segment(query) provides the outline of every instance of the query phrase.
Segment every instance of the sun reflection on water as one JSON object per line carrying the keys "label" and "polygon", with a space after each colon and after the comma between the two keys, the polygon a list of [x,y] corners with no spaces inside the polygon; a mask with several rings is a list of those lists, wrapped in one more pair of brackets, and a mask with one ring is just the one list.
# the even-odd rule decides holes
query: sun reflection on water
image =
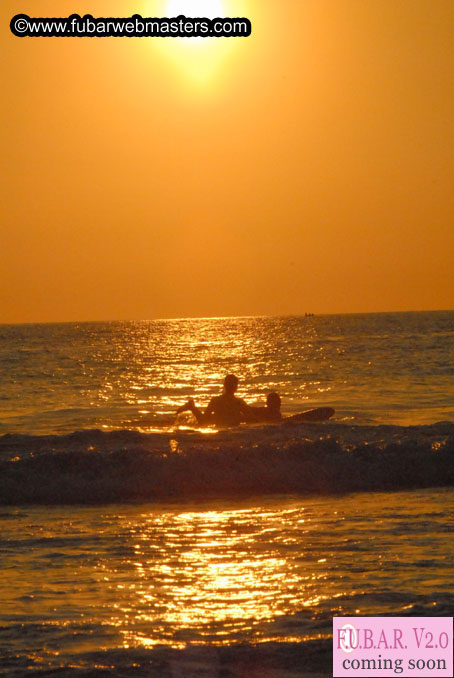
{"label": "sun reflection on water", "polygon": [[[125,525],[132,537],[131,554],[118,570],[103,562],[103,575],[116,599],[115,613],[110,620],[122,632],[124,647],[139,646],[149,647],[164,643],[180,648],[188,638],[195,642],[206,640],[219,644],[229,643],[247,634],[259,641],[264,639],[263,626],[307,607],[316,607],[329,597],[335,598],[343,594],[329,585],[325,558],[310,559],[310,566],[302,571],[298,560],[304,556],[304,539],[313,527],[313,515],[307,515],[302,520],[303,507],[284,509],[279,514],[262,507],[252,510],[248,509],[171,512],[143,514]],[[122,584],[125,568],[129,571],[126,582]],[[301,555],[295,558],[295,546]]]}
{"label": "sun reflection on water", "polygon": [[[268,327],[270,320],[262,318],[238,318],[234,319],[210,319],[163,321],[129,324],[107,348],[109,354],[102,356],[102,363],[110,366],[97,376],[99,383],[98,393],[88,392],[92,405],[99,408],[99,416],[105,417],[101,425],[106,429],[128,428],[148,433],[167,427],[197,428],[196,421],[175,420],[176,409],[191,397],[202,407],[206,406],[210,398],[220,393],[224,376],[229,372],[235,372],[240,378],[239,395],[251,403],[263,403],[268,392],[274,390],[281,394],[284,404],[284,411],[290,414],[305,409],[308,401],[315,404],[318,398],[326,398],[332,387],[325,377],[320,380],[320,372],[327,373],[322,357],[323,349],[315,340],[314,327],[309,323],[293,325],[289,320],[274,319],[271,333]],[[100,355],[91,369],[97,371]],[[112,420],[109,413],[114,411],[116,420]]]}
{"label": "sun reflection on water", "polygon": [[[133,554],[127,561],[129,573],[127,585],[121,583],[121,573],[103,562],[103,573],[117,599],[116,624],[120,627],[126,646],[136,645],[151,646],[164,640],[171,627],[175,632],[166,641],[175,646],[181,645],[179,635],[186,636],[196,631],[201,638],[209,638],[213,642],[231,642],[232,636],[246,631],[254,633],[254,627],[265,621],[271,621],[303,605],[306,595],[309,604],[315,604],[320,595],[314,596],[312,590],[320,575],[312,571],[303,581],[292,560],[282,556],[286,541],[290,547],[294,538],[282,536],[282,527],[288,519],[292,525],[294,510],[284,511],[277,524],[275,514],[262,509],[254,511],[254,523],[249,511],[240,509],[231,511],[200,511],[143,515],[127,527],[134,536]],[[142,631],[144,623],[154,630],[149,637]],[[134,621],[127,615],[134,609]]]}
{"label": "sun reflection on water", "polygon": [[[453,565],[451,544],[446,538],[452,523],[449,492],[424,492],[356,496],[336,498],[262,498],[248,502],[186,503],[139,506],[30,508],[14,525],[6,520],[4,538],[13,541],[21,555],[5,550],[5,568],[0,573],[0,592],[2,596],[2,622],[19,618],[39,619],[47,633],[59,632],[47,650],[53,653],[63,628],[68,627],[71,648],[83,652],[122,647],[151,648],[159,644],[180,648],[190,644],[230,645],[238,642],[297,641],[328,637],[333,615],[405,613],[415,604],[434,605],[449,599]],[[28,644],[42,642],[27,635]]]}

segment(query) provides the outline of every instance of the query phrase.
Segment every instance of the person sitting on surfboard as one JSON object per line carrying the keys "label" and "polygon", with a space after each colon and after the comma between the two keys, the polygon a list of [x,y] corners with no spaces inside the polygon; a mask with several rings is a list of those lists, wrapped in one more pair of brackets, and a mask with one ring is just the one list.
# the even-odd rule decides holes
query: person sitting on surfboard
{"label": "person sitting on surfboard", "polygon": [[247,422],[254,423],[277,422],[282,420],[281,407],[281,399],[278,393],[272,392],[267,395],[266,402],[266,406],[262,407],[258,406],[249,406]]}
{"label": "person sitting on surfboard", "polygon": [[192,398],[184,405],[177,410],[177,414],[187,411],[191,411],[196,418],[199,425],[236,426],[243,422],[247,421],[251,415],[250,411],[254,409],[247,405],[244,400],[235,396],[239,381],[235,375],[230,374],[225,377],[223,385],[223,392],[221,396],[212,398],[203,413],[197,406]]}
{"label": "person sitting on surfboard", "polygon": [[266,402],[266,406],[262,407],[258,406],[248,406],[245,423],[272,423],[289,422],[300,423],[319,422],[324,421],[332,417],[336,413],[333,408],[326,407],[313,409],[294,415],[283,417],[281,411],[281,399],[278,393],[272,392],[267,395]]}
{"label": "person sitting on surfboard", "polygon": [[199,425],[237,426],[243,423],[262,423],[293,422],[298,423],[323,421],[332,417],[335,412],[333,408],[326,407],[313,409],[287,417],[282,417],[281,410],[281,399],[278,393],[272,392],[267,395],[266,406],[250,406],[243,400],[235,396],[238,385],[238,378],[232,374],[225,376],[224,387],[222,395],[211,399],[204,413],[197,406],[192,398],[184,405],[177,410],[177,414],[190,410],[196,418]]}
{"label": "person sitting on surfboard", "polygon": [[335,409],[328,407],[321,407],[305,411],[294,415],[283,417],[281,413],[281,399],[278,393],[272,392],[267,395],[266,407],[249,407],[246,423],[270,423],[289,422],[300,423],[319,422],[329,420],[335,413]]}

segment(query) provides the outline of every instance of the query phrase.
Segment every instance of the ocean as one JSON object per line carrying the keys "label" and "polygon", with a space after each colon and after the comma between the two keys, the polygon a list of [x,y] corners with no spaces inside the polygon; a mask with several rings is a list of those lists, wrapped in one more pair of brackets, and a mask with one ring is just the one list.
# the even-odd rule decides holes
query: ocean
{"label": "ocean", "polygon": [[[81,323],[0,326],[0,676],[136,676],[198,678],[287,678],[330,675],[332,615],[454,616],[454,541],[454,311],[439,312]],[[239,394],[250,403],[262,403],[270,390],[281,393],[283,414],[291,414],[326,405],[337,410],[333,420],[314,424],[254,425],[222,430],[199,429],[190,414],[175,416],[175,410],[191,396],[202,406],[219,391],[226,373],[240,377]]]}

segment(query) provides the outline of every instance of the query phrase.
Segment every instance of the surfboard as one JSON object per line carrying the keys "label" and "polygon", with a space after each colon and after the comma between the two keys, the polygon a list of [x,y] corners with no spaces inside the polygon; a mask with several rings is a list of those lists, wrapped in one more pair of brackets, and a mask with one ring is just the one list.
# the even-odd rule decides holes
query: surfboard
{"label": "surfboard", "polygon": [[[274,420],[260,419],[259,417],[256,421],[244,422],[240,426],[254,426],[268,424],[279,425],[285,423],[313,423],[325,421],[329,419],[335,414],[335,409],[328,407],[321,407],[305,411],[294,415],[281,417],[283,419]],[[209,425],[200,427],[185,423],[183,427],[185,430],[197,432],[201,430],[201,428],[209,430]],[[233,428],[229,426],[216,426],[216,429],[225,428]],[[264,410],[267,408],[261,408]]]}
{"label": "surfboard", "polygon": [[283,421],[292,421],[296,423],[313,422],[317,422],[324,421],[331,418],[335,412],[334,408],[324,407],[322,408],[317,408],[313,409],[287,417],[283,417]]}

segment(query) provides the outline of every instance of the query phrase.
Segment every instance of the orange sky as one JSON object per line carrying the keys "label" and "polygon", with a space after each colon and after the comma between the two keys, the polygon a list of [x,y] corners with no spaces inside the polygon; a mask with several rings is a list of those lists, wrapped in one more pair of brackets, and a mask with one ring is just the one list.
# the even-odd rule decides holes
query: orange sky
{"label": "orange sky", "polygon": [[195,46],[145,39],[18,39],[9,32],[9,19],[19,11],[34,16],[66,16],[74,12],[98,16],[161,15],[165,1],[3,0],[1,10],[4,52],[2,74],[2,186],[0,246],[0,322],[160,318],[171,317],[352,312],[454,308],[454,40],[454,1],[442,0],[223,0],[227,15],[250,17],[254,36]]}

